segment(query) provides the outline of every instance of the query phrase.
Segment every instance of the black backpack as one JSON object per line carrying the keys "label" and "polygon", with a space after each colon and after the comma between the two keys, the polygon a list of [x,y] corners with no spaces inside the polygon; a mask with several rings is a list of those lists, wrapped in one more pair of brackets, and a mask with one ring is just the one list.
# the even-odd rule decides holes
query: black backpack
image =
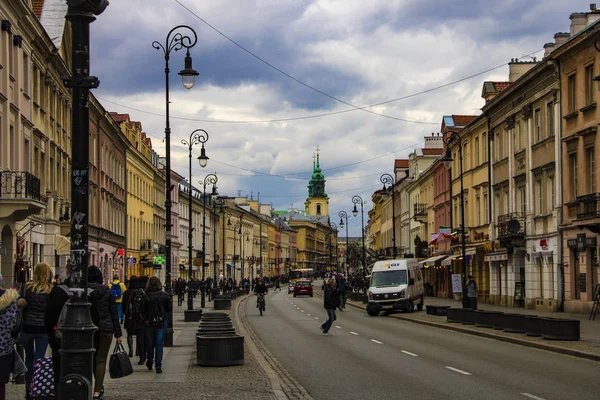
{"label": "black backpack", "polygon": [[146,312],[146,304],[150,301],[147,295],[143,289],[135,289],[132,298],[129,303],[127,312],[134,320],[141,321],[147,321]]}
{"label": "black backpack", "polygon": [[158,326],[163,324],[165,320],[164,319],[165,312],[160,298],[156,298],[151,301],[148,297],[148,301],[146,304],[146,322],[152,326]]}

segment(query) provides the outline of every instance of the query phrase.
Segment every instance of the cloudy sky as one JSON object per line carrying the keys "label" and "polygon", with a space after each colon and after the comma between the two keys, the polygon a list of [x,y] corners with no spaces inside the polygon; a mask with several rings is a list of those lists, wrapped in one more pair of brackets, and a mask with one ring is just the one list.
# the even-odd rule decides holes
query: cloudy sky
{"label": "cloudy sky", "polygon": [[[183,68],[184,55],[181,51],[171,55],[171,149],[173,169],[188,177],[187,150],[179,143],[198,127],[207,130],[211,136],[206,146],[210,161],[205,170],[194,164],[193,179],[195,184],[208,173],[217,172],[219,193],[253,195],[277,208],[303,207],[315,149],[319,145],[332,219],[339,223],[338,211],[352,209],[351,196],[360,194],[366,201],[379,186],[379,175],[393,172],[393,161],[421,147],[425,136],[439,131],[443,114],[478,114],[483,103],[480,94],[484,80],[508,80],[508,61],[531,54],[541,59],[543,44],[552,41],[554,33],[569,30],[569,14],[589,10],[589,0],[446,0],[114,0],[92,26],[92,73],[102,81],[95,93],[107,110],[130,114],[152,138],[154,149],[164,156],[165,75],[163,54],[151,47],[154,40],[164,43],[169,30],[184,23],[195,30],[199,39],[191,51],[195,68],[200,74],[193,89],[184,90],[177,72]],[[360,216],[350,221],[350,236],[360,236]],[[355,108],[376,105],[362,110]]]}

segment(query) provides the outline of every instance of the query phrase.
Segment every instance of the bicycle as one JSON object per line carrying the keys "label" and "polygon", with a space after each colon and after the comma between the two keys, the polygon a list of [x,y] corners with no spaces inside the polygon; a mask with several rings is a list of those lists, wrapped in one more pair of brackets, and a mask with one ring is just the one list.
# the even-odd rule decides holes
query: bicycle
{"label": "bicycle", "polygon": [[265,294],[263,293],[259,293],[257,294],[258,298],[258,306],[260,313],[261,317],[266,309],[265,307],[266,305],[265,298]]}

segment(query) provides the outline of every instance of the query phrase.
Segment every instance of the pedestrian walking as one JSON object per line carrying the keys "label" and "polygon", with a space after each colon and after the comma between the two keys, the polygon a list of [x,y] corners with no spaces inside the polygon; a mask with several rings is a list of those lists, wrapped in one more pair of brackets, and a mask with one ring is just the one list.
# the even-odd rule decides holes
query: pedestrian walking
{"label": "pedestrian walking", "polygon": [[146,360],[147,350],[145,336],[145,329],[146,321],[144,309],[148,299],[145,291],[148,281],[148,276],[139,276],[133,290],[130,307],[131,309],[134,327],[134,333],[136,337],[136,355],[139,356],[139,360],[138,365],[143,365]]}
{"label": "pedestrian walking", "polygon": [[134,291],[136,287],[138,278],[136,276],[132,276],[129,281],[127,290],[123,294],[123,301],[122,303],[124,311],[124,327],[127,333],[127,342],[129,351],[128,355],[130,358],[133,357],[134,352],[133,351],[133,338],[135,334],[135,322],[133,317],[133,313],[132,300],[134,296]]}
{"label": "pedestrian walking", "polygon": [[167,329],[168,314],[172,309],[172,303],[167,293],[163,291],[161,282],[158,277],[152,276],[148,281],[146,292],[148,299],[145,306],[146,321],[145,336],[147,349],[146,366],[151,372],[154,363],[156,367],[156,373],[162,373],[162,366],[164,339]]}
{"label": "pedestrian walking", "polygon": [[184,280],[180,277],[175,285],[175,293],[177,294],[178,298],[178,306],[182,306],[184,299],[186,284]]}
{"label": "pedestrian walking", "polygon": [[118,315],[118,320],[121,325],[124,317],[123,313],[122,302],[123,299],[122,296],[126,289],[125,284],[120,281],[118,274],[114,274],[113,281],[109,286],[116,303]]}
{"label": "pedestrian walking", "polygon": [[[0,288],[0,400],[6,400],[6,385],[10,380],[10,374],[14,373],[13,368],[13,357],[17,356],[14,349],[14,339],[12,336],[12,331],[17,319],[17,306],[18,292],[13,289],[4,289]],[[0,273],[0,286],[2,283],[2,276]]]}
{"label": "pedestrian walking", "polygon": [[60,314],[65,304],[69,299],[70,293],[69,294],[70,277],[66,277],[63,284],[55,286],[50,293],[46,310],[44,316],[44,321],[46,332],[48,336],[50,346],[52,350],[52,361],[54,376],[54,384],[56,397],[59,398],[59,385],[61,373],[61,339],[56,336],[57,326]]}
{"label": "pedestrian walking", "polygon": [[324,307],[327,310],[328,320],[323,323],[320,327],[323,335],[328,335],[331,327],[333,323],[336,319],[336,308],[340,305],[339,299],[339,295],[335,287],[335,279],[330,279],[327,284],[323,287]]}
{"label": "pedestrian walking", "polygon": [[477,310],[477,286],[475,281],[474,280],[472,275],[468,275],[467,290],[467,302],[468,308],[472,309]]}
{"label": "pedestrian walking", "polygon": [[25,351],[25,364],[27,368],[25,375],[25,385],[26,393],[25,398],[29,399],[29,395],[36,361],[44,357],[48,346],[48,336],[46,332],[44,321],[45,311],[47,307],[50,293],[53,287],[53,276],[51,268],[47,263],[40,263],[35,267],[32,281],[26,284],[25,288],[24,295],[17,303],[22,310],[22,330],[19,337],[19,344]]}
{"label": "pedestrian walking", "polygon": [[[104,391],[103,385],[105,376],[108,355],[114,335],[119,345],[122,341],[122,334],[114,291],[104,284],[101,270],[95,265],[88,266],[88,286],[90,290],[89,299],[92,306],[92,319],[94,323],[98,328],[94,335],[94,345],[95,349],[93,366],[94,382],[94,387],[93,400],[103,399]],[[123,285],[119,282],[113,282],[112,288],[116,285]]]}

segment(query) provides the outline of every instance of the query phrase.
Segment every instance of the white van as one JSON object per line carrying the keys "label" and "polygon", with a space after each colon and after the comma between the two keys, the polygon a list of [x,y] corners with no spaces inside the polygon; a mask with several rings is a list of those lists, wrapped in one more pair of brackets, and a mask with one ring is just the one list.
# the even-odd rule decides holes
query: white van
{"label": "white van", "polygon": [[415,304],[419,310],[422,310],[424,303],[424,290],[422,273],[417,259],[399,259],[397,260],[388,260],[376,262],[372,268],[370,284],[368,295],[367,313],[371,316],[376,316],[383,310],[404,310],[410,312],[414,310]]}

